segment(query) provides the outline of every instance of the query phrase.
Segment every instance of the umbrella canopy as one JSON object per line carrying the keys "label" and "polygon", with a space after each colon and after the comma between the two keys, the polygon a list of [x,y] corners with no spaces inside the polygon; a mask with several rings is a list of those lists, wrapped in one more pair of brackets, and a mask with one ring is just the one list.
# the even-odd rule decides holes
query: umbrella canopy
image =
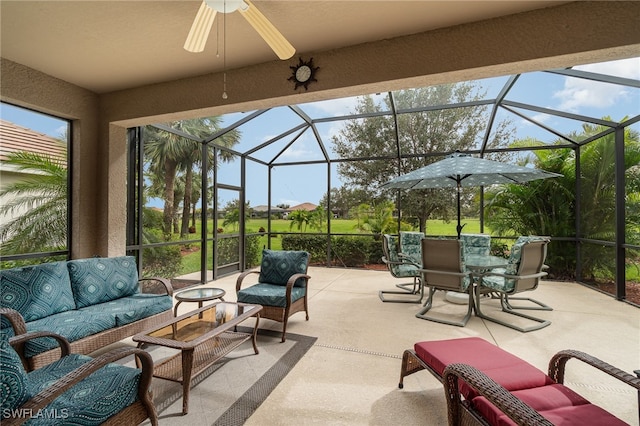
{"label": "umbrella canopy", "polygon": [[457,152],[444,159],[395,178],[382,185],[381,189],[405,189],[403,190],[449,187],[457,187],[457,205],[458,221],[457,230],[459,238],[462,228],[460,221],[460,187],[486,186],[496,184],[522,183],[534,180],[561,176],[561,175],[543,170],[488,160]]}

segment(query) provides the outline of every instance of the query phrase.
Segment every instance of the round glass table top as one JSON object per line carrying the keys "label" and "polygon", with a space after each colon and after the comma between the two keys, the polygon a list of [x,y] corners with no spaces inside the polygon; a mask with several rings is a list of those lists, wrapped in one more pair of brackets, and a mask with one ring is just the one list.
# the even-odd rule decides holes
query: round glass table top
{"label": "round glass table top", "polygon": [[186,290],[176,294],[175,295],[176,300],[183,301],[203,301],[210,300],[223,297],[226,293],[224,289],[218,288],[198,288]]}

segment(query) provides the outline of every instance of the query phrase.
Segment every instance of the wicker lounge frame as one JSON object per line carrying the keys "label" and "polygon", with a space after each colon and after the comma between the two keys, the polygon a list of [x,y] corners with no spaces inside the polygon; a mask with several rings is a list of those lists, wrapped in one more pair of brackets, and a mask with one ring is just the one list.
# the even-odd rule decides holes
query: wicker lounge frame
{"label": "wicker lounge frame", "polygon": [[[459,387],[461,381],[492,403],[518,425],[529,426],[551,426],[551,422],[481,371],[471,365],[460,363],[454,363],[447,366],[442,376],[418,356],[414,350],[405,350],[403,356],[399,386],[402,390],[404,377],[422,370],[427,370],[443,383],[447,405],[448,424],[452,426],[469,425],[481,425],[486,426],[490,424],[471,404],[462,397]],[[581,361],[635,388],[638,392],[638,408],[640,413],[640,378],[626,372],[584,352],[573,350],[563,350],[554,355],[549,362],[548,375],[552,380],[563,385],[567,362],[572,359]]]}
{"label": "wicker lounge frame", "polygon": [[[103,354],[67,374],[52,385],[27,401],[19,408],[23,410],[30,410],[34,412],[43,409],[57,398],[76,384],[106,365],[133,355],[136,359],[136,363],[142,369],[138,386],[138,398],[135,402],[108,419],[103,425],[112,426],[120,426],[137,425],[149,419],[153,426],[158,426],[158,419],[157,412],[153,404],[150,389],[153,371],[153,361],[150,355],[143,350],[135,348],[118,348]],[[28,370],[28,361],[24,354],[24,344],[31,339],[43,337],[53,337],[59,342],[61,358],[71,353],[71,346],[65,338],[55,333],[42,331],[24,334],[10,338],[9,342],[19,355],[24,367]],[[2,419],[2,424],[7,426],[20,425],[29,420],[29,416]]]}
{"label": "wicker lounge frame", "polygon": [[[89,354],[108,345],[129,337],[160,324],[173,318],[173,311],[171,309],[131,323],[106,330],[69,343],[72,353]],[[62,353],[60,348],[55,348],[28,358],[28,370],[34,370],[59,359]],[[169,296],[173,296],[173,288],[169,280],[160,277],[142,278],[139,281],[142,289],[166,292]],[[27,333],[26,325],[23,318],[17,311],[6,308],[0,308],[0,313],[8,319],[12,326],[16,336]]]}

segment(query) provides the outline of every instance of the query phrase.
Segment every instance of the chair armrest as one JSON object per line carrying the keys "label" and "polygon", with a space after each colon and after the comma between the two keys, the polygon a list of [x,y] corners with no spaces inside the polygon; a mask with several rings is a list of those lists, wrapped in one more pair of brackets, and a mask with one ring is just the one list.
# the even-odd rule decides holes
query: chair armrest
{"label": "chair armrest", "polygon": [[258,274],[261,272],[258,270],[249,270],[242,272],[238,277],[236,283],[236,292],[240,291],[242,283],[245,277],[251,274]]}
{"label": "chair armrest", "polygon": [[301,278],[305,280],[305,295],[306,293],[306,289],[308,289],[308,285],[310,276],[302,273],[298,273],[291,276],[288,280],[286,286],[285,297],[288,302],[286,303],[291,303],[291,296],[292,290],[296,281]]}
{"label": "chair armrest", "polygon": [[415,262],[415,259],[408,255],[403,253],[398,253],[398,257],[402,260],[401,264],[410,264],[417,267],[417,268],[421,268],[423,264]]}
{"label": "chair armrest", "polygon": [[14,331],[14,335],[18,335],[23,334],[27,332],[26,327],[25,321],[21,314],[17,311],[13,309],[9,308],[0,308],[0,314],[6,317],[9,321]]}
{"label": "chair armrest", "polygon": [[617,379],[631,386],[640,391],[640,378],[635,376],[609,364],[595,357],[580,351],[572,350],[562,350],[552,357],[549,363],[549,376],[558,383],[564,383],[565,367],[567,362],[573,358],[577,359],[599,370],[604,372]]}
{"label": "chair armrest", "polygon": [[418,269],[418,272],[423,273],[435,273],[443,275],[447,275],[459,277],[469,276],[472,275],[468,272],[453,272],[436,270],[428,269]]}
{"label": "chair armrest", "polygon": [[463,403],[458,387],[458,379],[462,380],[469,386],[492,403],[518,425],[533,426],[553,426],[550,422],[535,410],[516,397],[481,371],[467,364],[454,363],[446,367],[443,374],[443,382],[445,390],[450,425],[461,425],[461,412]]}
{"label": "chair armrest", "polygon": [[[108,364],[131,355],[135,356],[140,364],[142,369],[138,387],[138,397],[142,401],[149,389],[153,371],[153,362],[151,356],[143,350],[135,348],[119,348],[97,357],[79,367],[66,375],[25,403],[19,408],[36,412],[45,407],[63,393],[82,380],[94,372]],[[3,426],[7,420],[7,425],[12,424],[20,424],[29,418],[22,418],[20,419],[13,419],[3,420]],[[17,422],[13,423],[9,420],[14,420]]]}
{"label": "chair armrest", "polygon": [[9,340],[10,344],[18,354],[26,371],[30,371],[31,370],[25,354],[24,346],[27,341],[37,338],[47,337],[51,337],[57,340],[61,351],[61,358],[71,353],[70,345],[67,339],[63,336],[50,331],[34,331],[11,337]]}
{"label": "chair armrest", "polygon": [[155,282],[159,282],[163,285],[167,295],[172,296],[173,296],[173,290],[171,282],[168,279],[160,277],[150,277],[146,278],[141,278],[138,280],[142,288],[143,282],[149,282],[153,281]]}
{"label": "chair armrest", "polygon": [[510,279],[519,280],[523,279],[540,278],[548,275],[548,272],[540,272],[535,274],[523,275],[513,275],[494,272],[489,271],[489,272],[478,274],[478,276],[486,277],[487,276],[496,276],[505,278]]}

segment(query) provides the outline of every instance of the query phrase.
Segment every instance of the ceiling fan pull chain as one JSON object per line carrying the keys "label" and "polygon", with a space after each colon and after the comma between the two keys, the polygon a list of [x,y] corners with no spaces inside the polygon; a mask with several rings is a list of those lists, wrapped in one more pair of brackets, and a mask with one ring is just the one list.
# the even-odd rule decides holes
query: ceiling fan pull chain
{"label": "ceiling fan pull chain", "polygon": [[226,2],[225,0],[224,7],[224,11],[223,20],[224,18],[223,27],[223,34],[224,38],[223,43],[223,88],[222,99],[227,99],[228,97],[226,90]]}

